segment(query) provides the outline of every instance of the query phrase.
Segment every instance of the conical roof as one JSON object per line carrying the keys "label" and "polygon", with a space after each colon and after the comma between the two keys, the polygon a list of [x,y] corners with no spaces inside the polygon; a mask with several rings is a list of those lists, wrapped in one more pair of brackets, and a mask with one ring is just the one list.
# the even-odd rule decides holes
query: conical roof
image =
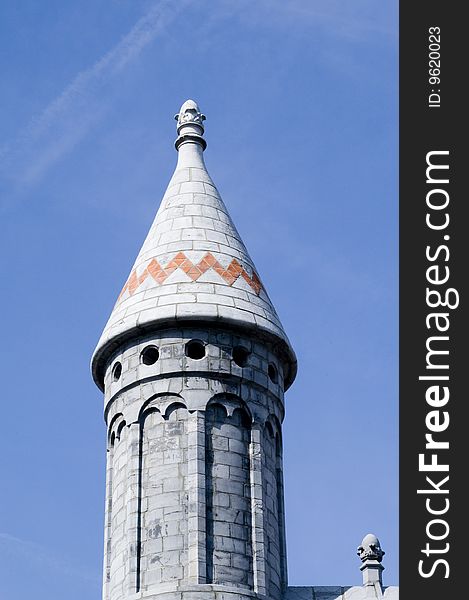
{"label": "conical roof", "polygon": [[212,326],[218,324],[255,331],[276,341],[289,366],[289,372],[285,378],[286,388],[290,385],[296,373],[296,358],[289,341],[252,261],[205,166],[203,152],[206,146],[203,123],[205,119],[194,100],[187,100],[176,117],[178,136],[175,144],[179,154],[177,165],[150,230],[108,320],[92,358],[92,370],[95,381],[102,389],[104,370],[110,355],[122,341],[143,332],[186,322],[205,322]]}

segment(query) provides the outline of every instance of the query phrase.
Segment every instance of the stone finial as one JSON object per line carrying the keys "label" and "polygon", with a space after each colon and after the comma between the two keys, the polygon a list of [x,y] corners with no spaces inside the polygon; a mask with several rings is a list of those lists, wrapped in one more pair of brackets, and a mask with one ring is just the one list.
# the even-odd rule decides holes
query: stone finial
{"label": "stone finial", "polygon": [[179,112],[179,113],[174,116],[177,121],[177,126],[178,138],[176,139],[175,146],[177,150],[183,143],[198,143],[204,151],[207,145],[203,136],[204,130],[203,121],[207,118],[200,111],[196,102],[189,99],[183,103]]}
{"label": "stone finial", "polygon": [[373,534],[367,534],[363,539],[361,545],[357,549],[357,553],[363,563],[367,560],[376,560],[381,563],[383,557],[385,553],[381,548],[380,543],[377,537]]}
{"label": "stone finial", "polygon": [[382,572],[384,568],[381,562],[385,553],[381,548],[378,538],[373,534],[367,534],[362,541],[361,545],[357,548],[357,553],[362,562],[360,569],[362,571],[364,587],[370,591],[366,593],[374,597],[373,594],[377,594],[377,597],[380,598],[383,590],[382,581]]}
{"label": "stone finial", "polygon": [[175,115],[175,119],[177,120],[178,124],[178,132],[179,134],[179,129],[182,125],[191,124],[196,124],[201,127],[203,133],[203,122],[207,118],[200,111],[198,106],[196,102],[190,99],[184,102],[178,114]]}

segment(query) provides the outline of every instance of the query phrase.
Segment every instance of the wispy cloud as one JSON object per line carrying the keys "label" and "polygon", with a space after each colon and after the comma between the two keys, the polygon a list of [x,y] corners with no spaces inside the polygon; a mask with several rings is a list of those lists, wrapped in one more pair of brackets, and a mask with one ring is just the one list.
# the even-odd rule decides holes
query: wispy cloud
{"label": "wispy cloud", "polygon": [[186,4],[183,0],[176,2],[162,0],[151,5],[151,7],[116,45],[90,67],[80,72],[66,88],[9,144],[0,149],[0,176],[14,184],[16,190],[27,188],[36,182],[60,159],[74,148],[84,137],[103,117],[109,109],[103,93],[105,86],[116,80],[123,71],[136,60],[144,49],[149,46],[163,29]]}
{"label": "wispy cloud", "polygon": [[58,557],[39,544],[26,540],[21,539],[6,533],[0,532],[0,556],[16,556],[27,562],[38,565],[42,568],[52,572],[57,572],[68,577],[94,583],[100,583],[100,574],[96,571],[74,564],[72,560],[67,560],[62,557]]}
{"label": "wispy cloud", "polygon": [[[102,120],[112,107],[112,97],[108,89],[118,81],[124,70],[137,60],[140,55],[187,5],[191,4],[190,0],[160,0],[151,4],[149,9],[117,44],[91,66],[76,75],[61,93],[9,143],[0,148],[0,186],[5,183],[10,197],[28,189],[42,179],[53,166],[64,157]],[[290,27],[292,23],[322,28],[329,33],[356,40],[371,32],[381,35],[394,34],[393,26],[387,22],[372,0],[355,0],[349,3],[337,0],[318,0],[312,3],[308,0],[259,0],[255,4],[250,0],[222,0],[207,11],[201,43],[210,44],[210,30],[214,30],[219,22],[237,17],[253,26],[278,26],[283,29]]]}

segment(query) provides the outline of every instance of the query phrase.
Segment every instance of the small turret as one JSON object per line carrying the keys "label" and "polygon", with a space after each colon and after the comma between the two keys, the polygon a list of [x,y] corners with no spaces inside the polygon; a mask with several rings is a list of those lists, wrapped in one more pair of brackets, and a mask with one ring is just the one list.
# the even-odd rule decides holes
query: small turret
{"label": "small turret", "polygon": [[149,232],[107,322],[91,361],[94,380],[104,392],[105,418],[108,429],[104,573],[103,600],[157,599],[192,600],[250,600],[261,598],[281,600],[287,584],[285,529],[284,525],[281,424],[284,416],[284,390],[290,386],[296,374],[296,357],[256,269],[204,164],[204,116],[194,101],[188,99],[176,116],[178,163]]}

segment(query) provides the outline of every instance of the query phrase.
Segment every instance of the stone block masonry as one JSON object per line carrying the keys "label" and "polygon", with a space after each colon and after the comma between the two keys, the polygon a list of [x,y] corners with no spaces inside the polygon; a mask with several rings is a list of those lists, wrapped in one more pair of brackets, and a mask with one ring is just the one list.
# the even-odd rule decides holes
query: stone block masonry
{"label": "stone block masonry", "polygon": [[[237,594],[256,594],[279,600],[286,586],[280,424],[283,418],[283,365],[274,343],[227,329],[187,327],[164,330],[128,341],[112,356],[105,373],[105,414],[108,425],[108,469],[104,600],[117,600],[189,586],[209,586],[237,590]],[[244,361],[241,367],[233,358],[240,347]],[[143,356],[157,357],[150,365],[142,361]],[[275,381],[269,377],[269,368],[276,373]]]}

